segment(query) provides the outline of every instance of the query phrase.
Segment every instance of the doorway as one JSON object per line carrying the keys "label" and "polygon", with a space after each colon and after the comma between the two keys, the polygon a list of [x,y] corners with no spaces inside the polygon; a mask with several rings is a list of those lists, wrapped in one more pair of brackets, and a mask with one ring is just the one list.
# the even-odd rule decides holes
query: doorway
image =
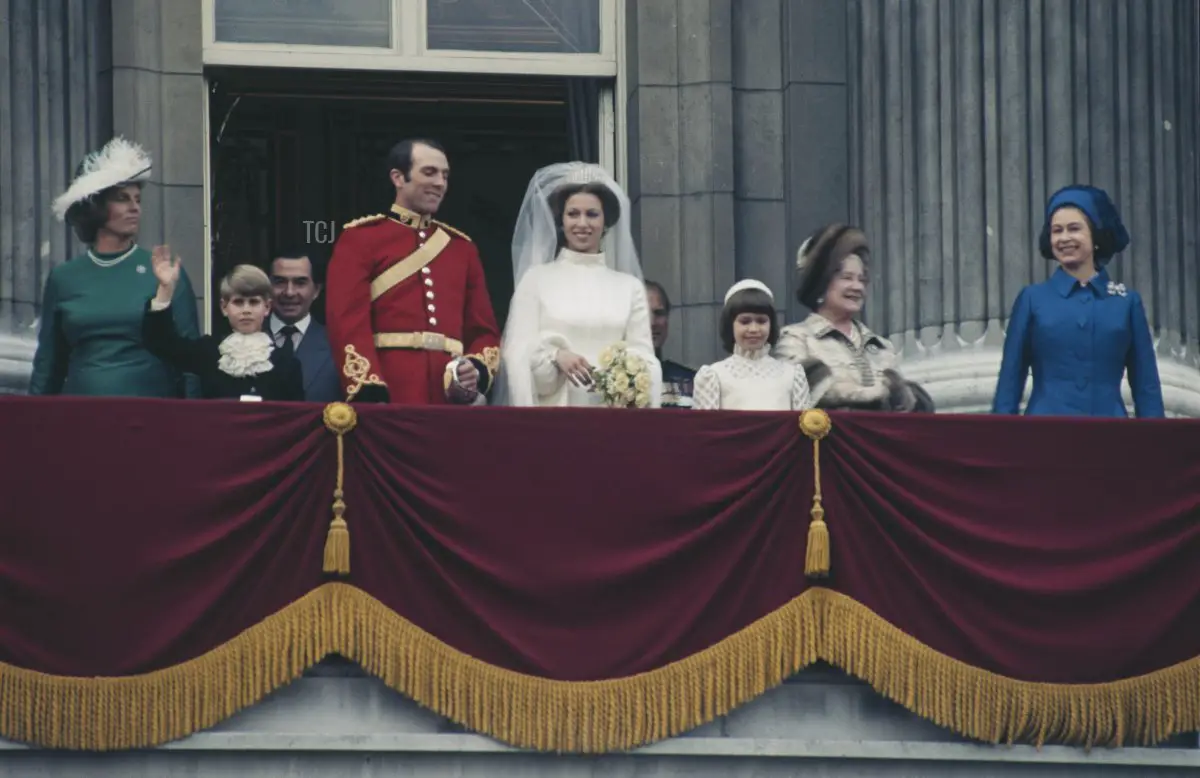
{"label": "doorway", "polygon": [[[208,70],[210,122],[211,267],[213,290],[227,271],[239,262],[266,265],[273,251],[285,245],[303,247],[325,262],[344,223],[364,215],[386,212],[395,196],[384,161],[392,144],[405,137],[431,137],[444,144],[452,167],[451,184],[437,218],[470,235],[478,247],[498,323],[503,326],[512,292],[511,235],[529,179],[543,165],[574,159],[598,161],[597,125],[588,126],[599,110],[599,85],[591,80],[568,78],[250,69]],[[222,322],[216,299],[210,300],[215,331]],[[312,314],[324,320],[323,300],[318,298]]]}

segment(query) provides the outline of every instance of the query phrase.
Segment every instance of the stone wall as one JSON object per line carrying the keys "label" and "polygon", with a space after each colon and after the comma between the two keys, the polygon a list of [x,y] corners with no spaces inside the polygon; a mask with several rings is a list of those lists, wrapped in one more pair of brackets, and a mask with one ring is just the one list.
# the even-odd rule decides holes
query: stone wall
{"label": "stone wall", "polygon": [[168,241],[184,261],[201,305],[205,286],[204,257],[203,91],[201,37],[201,4],[195,0],[0,0],[0,60],[12,67],[0,81],[0,392],[26,392],[35,343],[42,290],[50,268],[84,251],[68,226],[54,219],[50,202],[69,185],[79,160],[118,133],[145,146],[155,162],[153,173],[143,192],[143,217],[139,241],[146,246]]}
{"label": "stone wall", "polygon": [[81,158],[112,135],[112,41],[109,0],[74,1],[64,0],[0,0],[0,59],[5,71],[0,79],[0,393],[26,390],[36,334],[38,311],[45,279],[52,267],[83,250],[68,226],[55,220],[50,204],[68,185]]}
{"label": "stone wall", "polygon": [[202,70],[202,6],[198,0],[111,0],[114,40],[126,43],[113,46],[113,131],[143,144],[151,153],[155,163],[152,175],[143,192],[143,213],[139,242],[146,247],[165,242],[179,255],[196,291],[202,323],[205,312],[202,302],[206,283],[204,221],[204,149],[206,142],[202,108],[205,98]]}
{"label": "stone wall", "polygon": [[[757,277],[771,285],[791,321],[806,313],[792,299],[794,252],[806,234],[829,220],[849,220],[865,227],[875,252],[875,280],[865,321],[902,347],[910,375],[926,384],[943,410],[978,412],[990,407],[1008,310],[1021,286],[1047,277],[1053,267],[1035,249],[1045,197],[1062,185],[1082,180],[1108,189],[1124,212],[1134,243],[1112,266],[1117,279],[1143,293],[1158,341],[1165,400],[1173,414],[1200,416],[1200,260],[1197,255],[1200,118],[1200,12],[1193,0],[650,0],[628,1],[630,180],[647,274],[663,282],[679,308],[667,356],[695,365],[721,357],[714,324],[724,290],[737,278]],[[732,93],[729,118],[720,115],[729,83]],[[732,208],[722,206],[732,177]]]}
{"label": "stone wall", "polygon": [[[629,189],[646,273],[664,284],[676,305],[668,356],[695,366],[720,357],[716,323],[723,293],[735,279],[756,276],[773,286],[789,320],[804,314],[791,297],[794,248],[819,223],[847,219],[865,226],[876,250],[876,281],[866,320],[902,347],[910,376],[927,384],[942,410],[983,411],[990,405],[1008,307],[1022,285],[1045,277],[1053,267],[1036,253],[1035,241],[1045,195],[1071,180],[1091,181],[1110,190],[1126,215],[1134,243],[1112,266],[1117,278],[1142,292],[1157,336],[1166,404],[1174,414],[1200,416],[1200,184],[1200,56],[1200,10],[1189,0],[626,0]],[[0,49],[13,71],[0,87],[0,303],[0,391],[24,389],[41,288],[50,267],[81,250],[68,228],[54,221],[49,208],[83,154],[118,132],[147,145],[157,164],[145,192],[142,243],[171,242],[202,295],[205,288],[201,4],[195,0],[99,0],[95,2],[0,0],[5,31]]]}
{"label": "stone wall", "polygon": [[724,292],[735,279],[736,234],[734,220],[735,150],[732,69],[732,0],[627,0],[627,38],[629,153],[629,194],[635,213],[634,230],[647,276],[662,282],[675,305],[672,349],[686,361],[703,362],[709,353]]}
{"label": "stone wall", "polygon": [[894,339],[943,405],[977,411],[989,406],[1007,315],[1021,287],[1047,278],[1055,266],[1036,251],[1046,196],[1063,185],[1079,182],[1101,186],[1114,197],[1132,236],[1131,246],[1109,267],[1114,277],[1142,294],[1157,338],[1165,401],[1173,412],[1200,417],[1200,260],[1197,256],[1200,110],[1196,48],[1200,43],[1198,5],[1191,0],[1004,0],[892,3],[881,0],[856,0],[847,4],[848,28],[851,218],[866,227],[880,258],[869,321]]}

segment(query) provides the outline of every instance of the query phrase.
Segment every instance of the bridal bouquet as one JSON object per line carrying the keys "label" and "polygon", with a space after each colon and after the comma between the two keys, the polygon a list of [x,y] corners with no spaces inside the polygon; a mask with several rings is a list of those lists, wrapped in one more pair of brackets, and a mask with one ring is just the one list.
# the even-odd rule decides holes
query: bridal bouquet
{"label": "bridal bouquet", "polygon": [[594,390],[600,394],[607,406],[622,408],[647,408],[650,403],[651,378],[648,364],[642,357],[628,350],[625,343],[619,342],[601,351],[598,359],[599,365],[593,370]]}

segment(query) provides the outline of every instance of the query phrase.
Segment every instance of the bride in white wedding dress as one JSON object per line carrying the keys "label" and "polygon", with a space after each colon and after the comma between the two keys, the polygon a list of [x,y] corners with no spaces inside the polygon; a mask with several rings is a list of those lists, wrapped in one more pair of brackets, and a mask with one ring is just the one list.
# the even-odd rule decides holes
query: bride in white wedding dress
{"label": "bride in white wedding dress", "polygon": [[497,380],[495,404],[528,407],[578,407],[603,405],[602,397],[592,389],[591,372],[602,350],[620,341],[647,362],[651,376],[650,407],[661,406],[661,366],[655,357],[651,337],[649,312],[640,265],[628,225],[629,201],[622,189],[602,167],[572,161],[539,169],[530,182],[514,231],[513,248],[515,290],[501,344],[502,367]]}

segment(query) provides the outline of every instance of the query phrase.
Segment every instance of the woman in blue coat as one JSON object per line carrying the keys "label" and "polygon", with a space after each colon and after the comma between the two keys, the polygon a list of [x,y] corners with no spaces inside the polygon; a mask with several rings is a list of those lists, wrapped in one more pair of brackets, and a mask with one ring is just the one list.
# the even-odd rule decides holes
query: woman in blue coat
{"label": "woman in blue coat", "polygon": [[1127,371],[1138,418],[1165,416],[1153,341],[1139,293],[1111,280],[1105,268],[1106,263],[1129,244],[1129,236],[1115,207],[1103,189],[1074,184],[1057,191],[1049,200],[1039,245],[1042,255],[1060,264],[1048,280],[1025,287],[1015,301],[1006,334],[1003,358],[993,405],[993,414],[1018,414],[1026,378],[1032,369],[1033,391],[1025,411],[1026,415],[1127,417],[1120,384]]}

